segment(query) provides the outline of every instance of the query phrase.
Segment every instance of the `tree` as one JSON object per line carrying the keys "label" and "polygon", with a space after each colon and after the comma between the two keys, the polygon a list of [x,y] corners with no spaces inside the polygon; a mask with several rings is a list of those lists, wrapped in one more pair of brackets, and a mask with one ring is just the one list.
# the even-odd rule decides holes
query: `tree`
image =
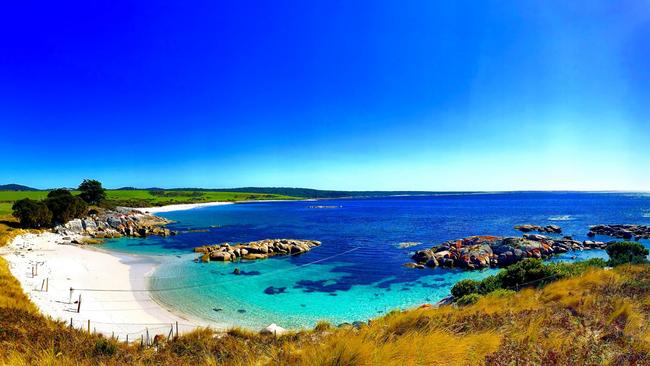
{"label": "tree", "polygon": [[80,196],[86,203],[93,205],[99,205],[106,197],[105,190],[100,182],[96,180],[85,179],[79,186],[77,190],[81,191]]}
{"label": "tree", "polygon": [[53,224],[60,223],[58,224],[63,224],[75,218],[80,218],[86,215],[87,206],[85,202],[80,198],[72,195],[71,192],[65,189],[57,189],[48,193],[47,199],[44,201],[52,214],[52,218]]}
{"label": "tree", "polygon": [[615,242],[608,245],[606,250],[610,258],[609,265],[612,266],[629,263],[635,264],[647,262],[647,257],[650,253],[644,246],[636,242],[622,241],[624,242]]}
{"label": "tree", "polygon": [[36,228],[49,227],[52,222],[52,213],[46,204],[42,201],[37,201],[26,198],[17,201],[12,205],[13,216],[19,219],[22,226],[30,228]]}

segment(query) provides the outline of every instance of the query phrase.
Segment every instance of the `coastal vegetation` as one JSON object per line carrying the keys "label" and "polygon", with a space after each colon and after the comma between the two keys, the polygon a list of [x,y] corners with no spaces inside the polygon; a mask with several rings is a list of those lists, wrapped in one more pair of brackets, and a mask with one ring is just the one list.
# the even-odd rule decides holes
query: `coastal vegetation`
{"label": "coastal vegetation", "polygon": [[613,266],[628,263],[633,263],[635,264],[647,262],[647,257],[650,253],[644,246],[637,242],[631,242],[626,241],[622,242],[617,242],[609,244],[606,250],[610,258],[609,264]]}
{"label": "coastal vegetation", "polygon": [[541,287],[548,283],[561,279],[575,276],[586,272],[595,268],[603,268],[608,264],[604,260],[597,258],[585,261],[572,263],[561,262],[544,264],[541,259],[528,258],[507,267],[495,275],[489,276],[480,281],[468,279],[459,281],[452,287],[451,292],[455,302],[462,304],[470,304],[476,302],[481,296],[491,294],[496,292],[501,294],[527,287]]}
{"label": "coastal vegetation", "polygon": [[15,202],[12,206],[13,214],[20,222],[23,227],[28,228],[42,228],[51,227],[57,224],[63,224],[73,219],[83,217],[87,214],[88,205],[80,196],[76,196],[66,189],[56,189],[49,192],[44,200],[33,200],[29,198],[24,198]]}
{"label": "coastal vegetation", "polygon": [[[112,208],[117,206],[134,207],[146,207],[161,206],[173,204],[198,203],[213,202],[217,201],[226,202],[234,202],[254,200],[290,200],[301,199],[302,197],[258,193],[242,192],[216,192],[198,191],[158,190],[105,190],[106,198],[101,205],[108,208]],[[34,200],[41,200],[47,198],[49,191],[0,191],[0,215],[7,214],[11,214],[14,202],[26,198]],[[77,190],[69,191],[74,195],[79,195],[81,192]]]}
{"label": "coastal vegetation", "polygon": [[100,205],[106,198],[106,194],[105,190],[100,182],[96,180],[86,179],[79,185],[78,189],[80,192],[79,196],[86,202],[91,205]]}
{"label": "coastal vegetation", "polygon": [[566,364],[597,365],[645,364],[650,362],[650,339],[647,335],[650,330],[650,265],[622,265],[608,271],[584,264],[579,271],[567,271],[576,274],[538,287],[528,287],[515,291],[495,291],[466,306],[448,305],[435,308],[428,306],[406,311],[395,311],[362,325],[334,327],[323,321],[313,330],[289,333],[281,336],[263,335],[240,329],[234,329],[222,334],[209,329],[201,329],[147,348],[136,344],[127,345],[113,339],[75,329],[41,316],[23,293],[18,283],[10,274],[4,260],[0,259],[0,284],[3,289],[0,300],[0,364],[15,365],[46,364],[69,365],[147,365],[151,364],[208,365],[464,365]]}

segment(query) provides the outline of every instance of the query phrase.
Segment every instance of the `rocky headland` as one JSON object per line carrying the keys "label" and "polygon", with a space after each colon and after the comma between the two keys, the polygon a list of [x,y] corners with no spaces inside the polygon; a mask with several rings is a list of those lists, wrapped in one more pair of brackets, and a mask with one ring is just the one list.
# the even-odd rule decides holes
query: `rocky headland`
{"label": "rocky headland", "polygon": [[604,224],[591,226],[587,235],[593,238],[596,234],[629,240],[632,239],[638,240],[643,239],[650,239],[650,226],[626,224],[614,225],[605,225]]}
{"label": "rocky headland", "polygon": [[607,244],[602,242],[590,241],[579,242],[568,237],[560,239],[554,239],[540,234],[524,234],[524,237],[474,236],[461,239],[448,241],[428,249],[416,251],[412,258],[416,263],[407,263],[406,266],[413,268],[436,267],[455,267],[469,270],[496,267],[504,267],[510,265],[526,258],[547,258],[555,254],[563,253],[573,250],[579,250],[596,248],[601,249],[605,248]]}
{"label": "rocky headland", "polygon": [[556,225],[552,225],[542,226],[529,224],[526,224],[522,225],[518,225],[513,228],[515,229],[522,232],[532,232],[532,231],[544,233],[562,233],[562,229],[558,226]]}
{"label": "rocky headland", "polygon": [[71,220],[64,225],[60,225],[54,228],[54,232],[68,236],[83,236],[100,239],[107,238],[116,238],[124,236],[137,237],[144,237],[152,235],[167,236],[177,234],[163,226],[171,222],[161,217],[142,213],[141,211],[126,209],[118,209],[116,210],[107,210],[93,213],[85,218]]}
{"label": "rocky headland", "polygon": [[265,259],[271,256],[282,255],[291,255],[304,253],[321,244],[319,241],[309,240],[285,239],[268,239],[264,240],[256,241],[231,245],[228,243],[202,246],[194,248],[194,252],[203,254],[197,259],[203,262],[216,261],[235,261],[240,259],[249,260]]}

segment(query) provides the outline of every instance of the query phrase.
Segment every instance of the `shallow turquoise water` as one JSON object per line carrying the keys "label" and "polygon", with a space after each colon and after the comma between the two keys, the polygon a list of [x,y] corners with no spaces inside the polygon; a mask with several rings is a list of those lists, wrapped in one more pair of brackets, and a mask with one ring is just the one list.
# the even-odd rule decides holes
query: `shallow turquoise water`
{"label": "shallow turquoise water", "polygon": [[[366,320],[396,308],[406,308],[435,302],[448,295],[452,285],[460,279],[485,277],[497,271],[468,272],[440,269],[415,270],[403,267],[413,251],[447,240],[478,234],[521,235],[512,228],[520,223],[557,224],[577,239],[584,239],[589,225],[600,223],[650,223],[650,196],[636,194],[511,193],[477,195],[385,198],[323,201],[318,204],[340,206],[335,209],[313,209],[310,202],[283,202],[227,205],[161,214],[176,221],[171,228],[182,233],[169,238],[123,239],[109,241],[104,247],[110,250],[161,256],[162,262],[150,282],[156,300],[188,315],[210,321],[219,326],[241,326],[257,328],[273,323],[290,328],[312,326],[321,319],[336,323]],[[323,245],[303,255],[291,257],[278,257],[260,261],[233,263],[193,263],[192,247],[210,243],[237,242],[280,237],[322,240]],[[605,251],[594,250],[566,254],[553,260],[567,260],[606,257]],[[408,249],[399,249],[399,242],[422,242],[422,244]],[[242,275],[231,274],[236,267],[242,271]]]}

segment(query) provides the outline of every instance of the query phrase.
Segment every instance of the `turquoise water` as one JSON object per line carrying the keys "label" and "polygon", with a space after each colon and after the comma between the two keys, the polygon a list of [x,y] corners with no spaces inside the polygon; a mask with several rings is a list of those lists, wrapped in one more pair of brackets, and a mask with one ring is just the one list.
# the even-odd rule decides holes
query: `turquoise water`
{"label": "turquoise water", "polygon": [[[422,197],[402,197],[319,201],[318,205],[341,206],[337,208],[321,209],[309,208],[314,202],[280,202],[227,205],[160,214],[177,222],[170,226],[181,233],[177,236],[165,238],[127,239],[110,240],[104,247],[110,250],[159,256],[162,262],[150,281],[156,300],[189,316],[206,320],[217,326],[239,326],[258,328],[274,323],[289,328],[312,326],[321,319],[336,323],[370,319],[395,308],[406,308],[435,302],[448,295],[454,283],[465,278],[480,278],[493,274],[496,270],[478,272],[438,269],[415,270],[403,267],[413,251],[447,240],[478,234],[519,235],[512,226],[524,223],[557,224],[578,240],[584,239],[589,225],[601,223],[631,223],[650,224],[650,196],[641,194],[535,193],[509,193],[503,194],[449,195]],[[280,237],[320,240],[323,245],[301,256],[271,258],[263,261],[232,263],[194,263],[191,249],[199,245],[224,242],[237,242]],[[594,250],[566,254],[553,260],[567,260],[606,257],[605,251]],[[401,242],[421,242],[418,246],[407,248],[398,247]],[[243,275],[231,273],[238,267]]]}

